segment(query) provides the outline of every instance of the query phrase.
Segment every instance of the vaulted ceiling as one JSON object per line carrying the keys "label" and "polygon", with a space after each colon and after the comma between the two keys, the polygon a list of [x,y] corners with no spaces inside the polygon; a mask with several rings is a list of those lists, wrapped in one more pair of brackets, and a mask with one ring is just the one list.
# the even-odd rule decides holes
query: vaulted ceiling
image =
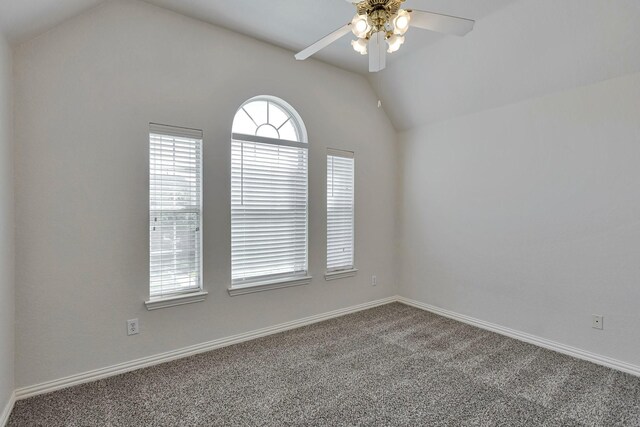
{"label": "vaulted ceiling", "polygon": [[372,85],[384,104],[385,110],[398,131],[402,131],[464,115],[516,103],[520,101],[602,81],[640,71],[640,0],[518,0],[479,21],[473,32],[463,38],[451,37],[444,38],[438,43],[391,62],[383,72],[370,76]]}
{"label": "vaulted ceiling", "polygon": [[[299,51],[336,29],[350,22],[355,12],[353,5],[344,0],[236,0],[230,2],[203,0],[147,0],[147,1],[189,16],[209,22],[268,42],[293,51]],[[479,19],[514,0],[407,0],[406,7],[432,11],[475,19]],[[368,73],[368,64],[367,57],[359,55],[351,48],[350,43],[355,37],[347,36],[317,55],[318,59],[346,69],[364,74]],[[419,30],[412,30],[405,45],[394,57],[408,56],[415,48],[429,44],[441,39],[440,34]]]}
{"label": "vaulted ceiling", "polygon": [[[301,50],[351,20],[355,11],[354,7],[345,0],[235,0],[231,1],[211,0],[144,0],[149,3],[262,40],[295,52]],[[0,28],[4,29],[11,41],[18,43],[35,36],[79,13],[106,0],[1,0],[0,5]],[[477,19],[478,20],[515,0],[407,0],[406,7]],[[351,49],[350,41],[354,38],[347,36],[319,54],[318,59],[342,68],[364,74],[368,73],[367,58],[359,55]],[[406,45],[389,60],[409,55],[418,48],[431,44],[444,38],[438,34],[420,30],[412,30],[407,38]]]}
{"label": "vaulted ceiling", "polygon": [[[357,72],[368,78],[394,125],[400,131],[470,113],[634,72],[640,71],[640,0],[407,0],[406,7],[471,18],[478,21],[475,30],[464,38],[445,36],[414,29],[408,33],[406,43],[399,52],[389,56],[387,69],[377,74],[368,74],[367,58],[356,54],[349,45],[349,36],[320,53],[316,58],[344,69]],[[265,41],[296,52],[349,21],[354,13],[354,7],[344,0],[144,0],[149,3]],[[15,45],[49,30],[67,19],[107,0],[0,0],[0,28]]]}

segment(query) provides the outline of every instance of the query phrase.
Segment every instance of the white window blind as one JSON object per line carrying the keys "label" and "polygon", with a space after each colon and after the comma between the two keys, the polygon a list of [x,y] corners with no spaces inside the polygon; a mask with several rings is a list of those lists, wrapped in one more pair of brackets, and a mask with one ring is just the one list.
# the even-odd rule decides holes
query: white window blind
{"label": "white window blind", "polygon": [[202,233],[202,131],[152,124],[150,128],[150,295],[152,299],[200,291],[202,287],[201,261],[202,251],[201,237]]}
{"label": "white window blind", "polygon": [[233,124],[231,171],[232,267],[232,289],[286,279],[307,276],[308,266],[308,147],[304,125],[298,114],[285,102],[274,97],[261,96],[249,100],[237,111]]}
{"label": "white window blind", "polygon": [[355,209],[354,194],[354,183],[355,162],[353,153],[329,149],[327,159],[327,268],[328,272],[352,269],[354,268],[354,238],[355,234],[354,213]]}
{"label": "white window blind", "polygon": [[308,152],[306,144],[281,141],[246,135],[234,134],[232,145],[232,285],[289,277],[307,276],[307,222],[308,180],[307,176]]}

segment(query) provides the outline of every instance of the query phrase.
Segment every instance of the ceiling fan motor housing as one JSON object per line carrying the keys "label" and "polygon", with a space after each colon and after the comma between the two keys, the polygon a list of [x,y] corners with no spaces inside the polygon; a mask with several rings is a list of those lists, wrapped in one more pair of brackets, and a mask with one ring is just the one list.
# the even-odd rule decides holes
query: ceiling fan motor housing
{"label": "ceiling fan motor housing", "polygon": [[371,21],[372,26],[375,27],[376,31],[386,31],[386,24],[390,21],[391,17],[398,13],[402,3],[406,0],[365,0],[357,4],[358,15],[363,15],[368,16]]}

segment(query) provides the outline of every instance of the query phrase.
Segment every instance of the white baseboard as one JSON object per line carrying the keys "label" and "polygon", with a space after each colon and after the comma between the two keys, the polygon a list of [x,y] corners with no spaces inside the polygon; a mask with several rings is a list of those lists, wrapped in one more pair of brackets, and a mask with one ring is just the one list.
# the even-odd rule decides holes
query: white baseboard
{"label": "white baseboard", "polygon": [[107,367],[86,372],[31,386],[20,388],[15,391],[15,399],[23,399],[77,385],[98,380],[147,367],[198,354],[278,333],[342,316],[360,311],[395,302],[399,299],[396,296],[353,306],[261,329],[171,351]]}
{"label": "white baseboard", "polygon": [[398,296],[397,301],[401,303],[421,309],[445,317],[487,330],[560,353],[640,377],[640,366],[635,365],[604,356],[563,344],[533,335],[481,320],[427,304],[414,300]]}
{"label": "white baseboard", "polygon": [[13,409],[14,404],[16,399],[15,392],[10,395],[9,400],[3,410],[0,414],[0,427],[5,427],[9,419],[9,417]]}
{"label": "white baseboard", "polygon": [[640,366],[634,365],[522,332],[440,308],[414,300],[398,296],[394,296],[309,317],[196,345],[78,374],[56,380],[17,389],[0,417],[0,427],[4,426],[15,401],[50,392],[148,367],[255,339],[316,323],[394,302],[398,302],[437,314],[458,321],[532,344],[544,348],[624,372],[640,377]]}

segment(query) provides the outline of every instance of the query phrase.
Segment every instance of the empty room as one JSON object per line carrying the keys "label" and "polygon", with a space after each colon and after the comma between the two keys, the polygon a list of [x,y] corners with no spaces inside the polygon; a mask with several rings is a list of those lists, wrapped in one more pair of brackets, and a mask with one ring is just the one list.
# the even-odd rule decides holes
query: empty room
{"label": "empty room", "polygon": [[640,0],[0,0],[0,427],[125,426],[640,426]]}

